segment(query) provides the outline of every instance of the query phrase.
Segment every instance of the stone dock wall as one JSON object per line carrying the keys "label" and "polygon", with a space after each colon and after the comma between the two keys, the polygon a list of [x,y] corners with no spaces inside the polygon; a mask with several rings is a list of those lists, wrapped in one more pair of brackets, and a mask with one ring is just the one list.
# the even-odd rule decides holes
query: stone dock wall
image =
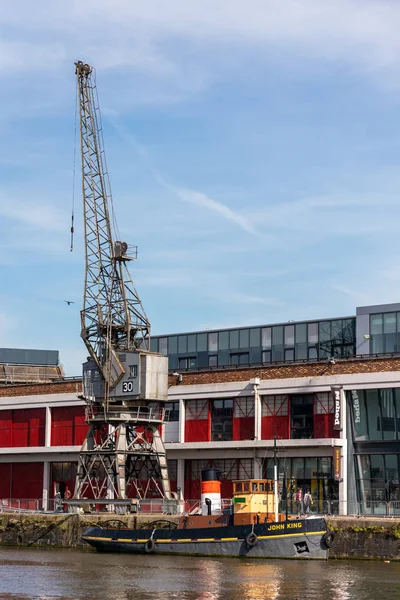
{"label": "stone dock wall", "polygon": [[[119,516],[114,519],[109,515],[47,514],[16,514],[0,513],[0,546],[15,546],[37,548],[44,547],[84,549],[88,551],[94,551],[81,540],[82,533],[91,525],[101,524],[112,519],[117,527],[124,524],[130,528],[150,525],[158,518],[154,515],[146,516],[140,515]],[[336,517],[328,520],[330,530],[336,535],[330,553],[330,559],[370,559],[400,561],[400,519],[376,519],[368,518]],[[169,520],[177,522],[177,518],[168,517]],[[164,520],[164,516],[159,517]]]}

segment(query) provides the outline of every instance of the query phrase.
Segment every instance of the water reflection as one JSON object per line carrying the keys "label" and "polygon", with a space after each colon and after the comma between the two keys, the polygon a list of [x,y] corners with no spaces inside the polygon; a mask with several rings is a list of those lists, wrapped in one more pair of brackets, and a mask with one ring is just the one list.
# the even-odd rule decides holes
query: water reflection
{"label": "water reflection", "polygon": [[400,597],[400,563],[326,562],[216,559],[158,556],[111,555],[70,551],[50,551],[2,549],[0,553],[0,600],[121,600],[304,600],[320,600],[324,598],[331,600],[377,600],[392,600]]}

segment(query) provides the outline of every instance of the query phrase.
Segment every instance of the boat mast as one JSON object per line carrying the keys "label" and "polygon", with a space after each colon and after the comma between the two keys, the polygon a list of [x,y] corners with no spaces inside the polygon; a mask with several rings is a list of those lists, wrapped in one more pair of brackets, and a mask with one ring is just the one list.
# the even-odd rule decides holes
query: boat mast
{"label": "boat mast", "polygon": [[275,522],[278,522],[278,472],[277,461],[276,432],[276,424],[274,427],[274,504]]}

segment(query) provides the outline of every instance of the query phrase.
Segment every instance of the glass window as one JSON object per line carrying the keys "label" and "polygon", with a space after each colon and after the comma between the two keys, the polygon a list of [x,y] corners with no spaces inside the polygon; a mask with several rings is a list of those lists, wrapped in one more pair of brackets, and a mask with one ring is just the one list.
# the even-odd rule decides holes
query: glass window
{"label": "glass window", "polygon": [[169,417],[168,421],[170,422],[174,422],[179,421],[179,401],[174,401],[176,402],[169,402],[165,403],[165,409],[170,411],[169,412]]}
{"label": "glass window", "polygon": [[187,351],[192,353],[197,351],[196,344],[196,335],[194,334],[187,336]]}
{"label": "glass window", "polygon": [[[329,322],[320,322],[319,324],[319,341],[322,342],[330,341],[331,339],[331,323]],[[311,342],[310,338],[309,341]]]}
{"label": "glass window", "polygon": [[214,352],[218,350],[218,332],[208,333],[208,349],[210,352]]}
{"label": "glass window", "polygon": [[300,324],[296,324],[295,328],[296,336],[296,343],[303,343],[307,341],[307,325],[306,323],[302,323]]}
{"label": "glass window", "polygon": [[[271,350],[267,350],[262,352],[262,361],[263,363],[267,363],[271,362]],[[400,409],[400,403],[399,405],[399,411]]]}
{"label": "glass window", "polygon": [[188,359],[186,358],[179,358],[178,364],[178,368],[182,370],[186,370],[188,367]]}
{"label": "glass window", "polygon": [[365,395],[367,408],[369,437],[370,440],[378,440],[382,439],[381,422],[380,410],[379,405],[379,401],[378,390],[366,390]]}
{"label": "glass window", "polygon": [[219,349],[221,350],[225,350],[229,349],[229,332],[227,331],[221,331],[223,332],[219,332]]}
{"label": "glass window", "polygon": [[243,352],[245,353],[240,353],[240,364],[244,365],[248,365],[250,361],[249,360],[249,353]]}
{"label": "glass window", "polygon": [[197,350],[198,352],[202,352],[207,351],[207,342],[208,342],[206,333],[200,333],[202,334],[197,334]]}
{"label": "glass window", "polygon": [[217,355],[210,355],[209,358],[209,366],[212,367],[218,366],[218,359]]}
{"label": "glass window", "polygon": [[308,326],[308,341],[311,345],[318,342],[318,323],[309,323]]}
{"label": "glass window", "polygon": [[273,346],[278,345],[283,345],[283,326],[276,326],[272,328],[272,342]]}
{"label": "glass window", "polygon": [[302,360],[307,359],[307,352],[308,348],[307,347],[307,343],[298,343],[300,344],[296,344],[296,360]]}
{"label": "glass window", "polygon": [[159,341],[159,352],[162,354],[167,355],[168,351],[168,338],[160,338]]}
{"label": "glass window", "polygon": [[173,336],[169,337],[169,343],[168,345],[169,349],[169,354],[177,354],[178,350],[178,345],[177,336]]}
{"label": "glass window", "polygon": [[178,353],[186,353],[187,351],[187,336],[179,336],[178,339]]}
{"label": "glass window", "polygon": [[346,344],[354,344],[356,336],[355,335],[355,319],[346,319],[348,320],[343,320],[343,342]]}
{"label": "glass window", "polygon": [[331,322],[332,340],[334,340],[336,344],[337,343],[343,343],[343,321],[341,320],[336,320]]}
{"label": "glass window", "polygon": [[153,352],[158,352],[158,338],[151,338],[150,343],[150,351]]}
{"label": "glass window", "polygon": [[389,388],[389,389],[380,389],[381,411],[382,416],[381,423],[381,427],[384,440],[396,439],[396,427],[394,407],[393,396],[393,390]]}
{"label": "glass window", "polygon": [[371,315],[370,328],[371,335],[378,335],[382,333],[383,331],[383,319],[382,314],[374,314],[376,315]]}
{"label": "glass window", "polygon": [[284,333],[285,345],[288,346],[294,346],[294,325],[287,325],[289,326],[285,326]]}
{"label": "glass window", "polygon": [[387,313],[383,315],[383,329],[384,333],[395,333],[396,331],[396,313]]}
{"label": "glass window", "polygon": [[384,332],[384,341],[385,345],[384,352],[388,353],[397,351],[397,345],[396,322],[396,313],[385,313],[384,316],[383,326]]}
{"label": "glass window", "polygon": [[233,349],[238,349],[239,347],[239,332],[235,330],[236,331],[231,331],[229,332],[230,336],[230,348]]}
{"label": "glass window", "polygon": [[285,349],[285,353],[284,357],[285,361],[293,361],[294,359],[294,349]]}
{"label": "glass window", "polygon": [[398,456],[395,454],[390,455],[386,454],[385,457],[385,465],[386,469],[385,472],[386,478],[389,484],[389,485],[390,496],[389,500],[393,499],[392,497],[394,492],[393,485],[390,484],[394,480],[397,482],[399,478],[398,461]]}
{"label": "glass window", "polygon": [[254,348],[260,346],[260,331],[259,327],[254,329],[250,329],[250,347]]}
{"label": "glass window", "polygon": [[266,327],[268,328],[264,328],[261,330],[262,336],[262,348],[265,349],[270,349],[272,344],[271,331],[271,327]]}
{"label": "glass window", "polygon": [[247,329],[243,330],[240,330],[239,335],[239,340],[240,348],[248,348],[249,346],[249,330]]}
{"label": "glass window", "polygon": [[315,347],[309,347],[308,352],[308,358],[312,360],[317,359],[318,357],[317,348]]}
{"label": "glass window", "polygon": [[189,357],[188,360],[188,368],[193,369],[197,367],[197,358],[195,357]]}

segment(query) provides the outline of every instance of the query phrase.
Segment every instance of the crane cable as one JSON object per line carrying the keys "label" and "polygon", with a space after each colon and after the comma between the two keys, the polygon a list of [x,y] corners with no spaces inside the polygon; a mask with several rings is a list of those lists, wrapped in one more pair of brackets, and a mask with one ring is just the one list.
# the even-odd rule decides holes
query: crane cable
{"label": "crane cable", "polygon": [[74,247],[74,216],[75,194],[75,190],[76,168],[76,151],[77,129],[77,117],[78,95],[78,84],[76,88],[75,111],[74,134],[73,166],[73,171],[72,194],[72,201],[71,222],[70,235],[71,233],[70,244],[70,252],[72,252]]}

